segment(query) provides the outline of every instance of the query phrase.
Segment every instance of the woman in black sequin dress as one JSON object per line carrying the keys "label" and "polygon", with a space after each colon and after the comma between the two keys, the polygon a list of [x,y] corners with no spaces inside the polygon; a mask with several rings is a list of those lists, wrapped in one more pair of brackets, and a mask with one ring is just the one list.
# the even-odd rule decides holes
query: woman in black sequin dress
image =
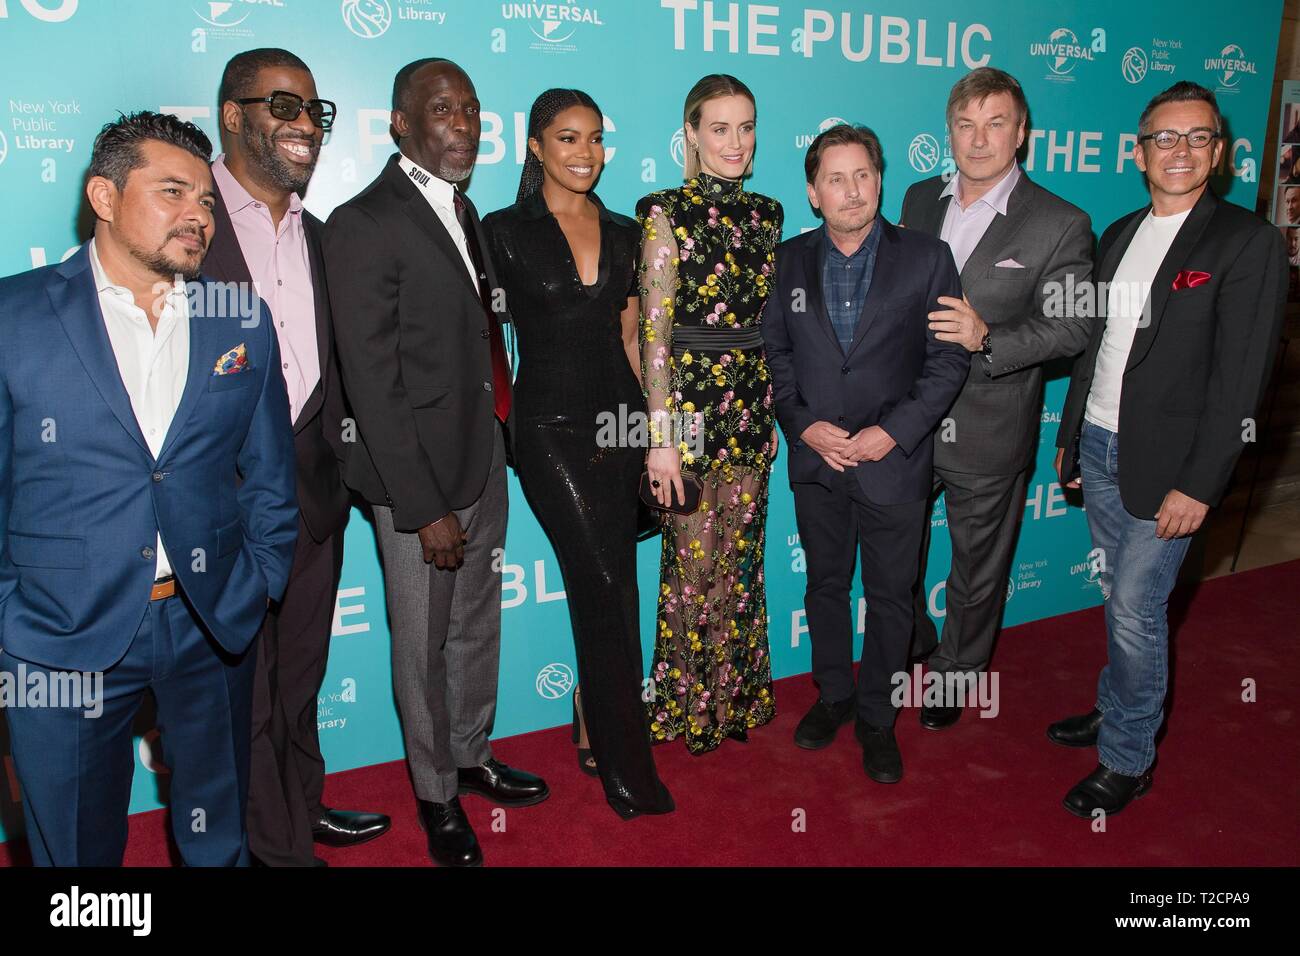
{"label": "woman in black sequin dress", "polygon": [[514,392],[515,466],[527,498],[555,550],[563,577],[575,643],[583,720],[608,803],[622,816],[670,812],[675,806],[655,767],[641,697],[643,676],[636,560],[638,489],[645,451],[600,428],[610,415],[616,423],[645,410],[639,380],[637,265],[641,229],[635,221],[607,210],[591,190],[603,166],[602,114],[590,97],[575,90],[547,90],[531,110],[527,159],[516,204],[485,217],[493,258],[516,329],[520,364]]}

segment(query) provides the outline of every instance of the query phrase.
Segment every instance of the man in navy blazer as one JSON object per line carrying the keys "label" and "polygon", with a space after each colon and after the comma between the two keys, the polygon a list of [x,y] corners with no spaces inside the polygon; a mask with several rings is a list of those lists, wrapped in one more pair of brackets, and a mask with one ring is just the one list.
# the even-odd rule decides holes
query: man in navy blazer
{"label": "man in navy blazer", "polygon": [[[172,829],[183,859],[189,865],[246,865],[244,824],[254,640],[267,609],[284,591],[297,533],[293,440],[277,342],[268,313],[250,288],[226,288],[196,275],[213,233],[209,140],[199,129],[172,116],[141,112],[106,125],[95,142],[86,194],[96,217],[94,237],[66,262],[0,280],[0,567],[0,673],[18,692],[42,682],[52,692],[5,708],[33,860],[40,865],[120,865],[125,845],[133,763],[132,721],[147,689],[154,692],[170,779]],[[96,687],[91,701],[52,688]]]}
{"label": "man in navy blazer", "polygon": [[[957,396],[969,370],[969,353],[957,344],[938,340],[926,320],[940,296],[961,297],[958,273],[947,245],[933,236],[895,227],[878,215],[883,163],[880,142],[869,129],[839,124],[820,134],[810,146],[805,161],[809,200],[825,219],[824,227],[785,241],[777,250],[777,290],[765,308],[762,327],[778,419],[790,446],[788,466],[801,542],[807,559],[806,614],[819,699],[797,727],[794,742],[809,750],[831,744],[838,727],[856,715],[866,774],[881,784],[901,780],[902,762],[893,733],[892,678],[906,668],[913,617],[911,586],[917,572],[926,501],[932,482],[932,433]],[[853,629],[848,595],[858,548],[869,615],[856,689],[852,668]]]}

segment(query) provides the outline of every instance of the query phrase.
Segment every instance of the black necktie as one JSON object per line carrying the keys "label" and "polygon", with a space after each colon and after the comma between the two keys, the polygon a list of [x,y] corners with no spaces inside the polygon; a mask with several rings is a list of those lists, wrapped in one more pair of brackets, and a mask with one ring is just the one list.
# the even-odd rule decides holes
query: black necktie
{"label": "black necktie", "polygon": [[491,308],[492,294],[488,286],[482,253],[465,203],[459,191],[454,191],[454,208],[456,217],[464,236],[477,279],[477,286],[486,317],[493,372],[493,382],[496,416],[503,423],[508,419],[511,403],[510,378],[499,320]]}

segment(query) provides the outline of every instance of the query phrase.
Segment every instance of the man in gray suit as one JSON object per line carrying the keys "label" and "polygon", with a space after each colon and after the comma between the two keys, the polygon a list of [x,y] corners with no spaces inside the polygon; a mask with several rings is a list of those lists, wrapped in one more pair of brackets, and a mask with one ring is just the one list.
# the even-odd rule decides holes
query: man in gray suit
{"label": "man in gray suit", "polygon": [[[915,595],[914,655],[928,656],[931,671],[951,676],[943,685],[951,690],[987,668],[1000,622],[1010,567],[1038,435],[1042,393],[1042,361],[1080,353],[1088,341],[1091,319],[1071,308],[1057,309],[1072,287],[1083,288],[1092,271],[1092,234],[1088,215],[1032,182],[1018,166],[1016,155],[1026,136],[1027,106],[1020,84],[1008,73],[988,67],[975,70],[954,84],[947,104],[947,124],[958,172],[948,182],[940,175],[912,185],[904,199],[901,223],[948,241],[960,272],[964,298],[939,300],[947,307],[930,313],[930,326],[940,340],[959,343],[974,354],[967,382],[934,439],[934,497],[944,490],[953,557],[946,588],[946,615],[940,643],[926,611],[925,567],[929,543],[928,516]],[[960,697],[946,697],[942,705],[922,707],[920,723],[931,730],[951,726],[961,715]]]}

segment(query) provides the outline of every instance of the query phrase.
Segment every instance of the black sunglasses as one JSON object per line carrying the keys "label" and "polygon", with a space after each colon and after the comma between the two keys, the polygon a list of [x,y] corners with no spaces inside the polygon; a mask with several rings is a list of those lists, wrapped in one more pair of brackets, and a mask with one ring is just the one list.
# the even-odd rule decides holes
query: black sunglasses
{"label": "black sunglasses", "polygon": [[241,105],[250,105],[260,103],[268,104],[271,115],[279,119],[290,122],[297,119],[305,108],[314,126],[327,131],[332,125],[337,111],[336,104],[331,101],[319,99],[304,100],[301,96],[291,92],[276,90],[266,97],[242,98],[234,101]]}

